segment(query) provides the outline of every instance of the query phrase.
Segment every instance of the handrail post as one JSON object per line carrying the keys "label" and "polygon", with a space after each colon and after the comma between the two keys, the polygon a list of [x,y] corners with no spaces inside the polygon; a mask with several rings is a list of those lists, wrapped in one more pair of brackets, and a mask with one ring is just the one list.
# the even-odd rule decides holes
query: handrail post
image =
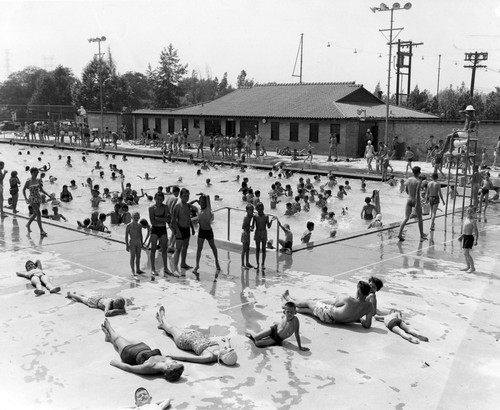
{"label": "handrail post", "polygon": [[227,220],[227,240],[230,241],[230,213],[231,209],[229,208],[227,208],[228,212],[227,217],[228,215]]}

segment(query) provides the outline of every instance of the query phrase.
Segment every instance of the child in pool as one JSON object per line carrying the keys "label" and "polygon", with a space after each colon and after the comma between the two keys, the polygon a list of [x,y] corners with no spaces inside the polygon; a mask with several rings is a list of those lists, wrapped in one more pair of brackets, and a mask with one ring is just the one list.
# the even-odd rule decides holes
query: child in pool
{"label": "child in pool", "polygon": [[285,239],[279,239],[279,243],[282,247],[279,252],[283,252],[291,255],[293,243],[293,234],[291,231],[289,224],[286,224],[282,225],[278,220],[278,225],[283,231],[285,235]]}
{"label": "child in pool", "polygon": [[369,224],[368,229],[373,228],[378,228],[383,226],[383,224],[381,220],[381,214],[377,214],[377,215],[374,221]]}
{"label": "child in pool", "polygon": [[371,198],[366,196],[365,200],[365,204],[362,209],[361,214],[361,218],[367,220],[372,220],[374,217],[374,212],[376,212],[376,210],[375,206],[371,203]]}
{"label": "child in pool", "polygon": [[301,238],[301,242],[306,244],[309,243],[311,238],[312,232],[314,229],[314,223],[310,221],[308,221],[306,227],[307,228],[306,230],[303,234]]}

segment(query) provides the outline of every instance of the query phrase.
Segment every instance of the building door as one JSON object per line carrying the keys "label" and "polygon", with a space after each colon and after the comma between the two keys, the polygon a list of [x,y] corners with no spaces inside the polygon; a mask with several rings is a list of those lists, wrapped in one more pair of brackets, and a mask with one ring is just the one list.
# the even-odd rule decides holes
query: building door
{"label": "building door", "polygon": [[377,152],[378,148],[378,126],[376,123],[364,122],[360,122],[358,137],[358,157],[363,157],[364,155],[366,145],[365,138],[368,129],[371,131],[373,137],[372,144]]}
{"label": "building door", "polygon": [[234,134],[235,134],[236,129],[235,122],[234,120],[226,120],[226,136],[230,136]]}
{"label": "building door", "polygon": [[255,136],[255,133],[258,132],[258,127],[259,123],[258,120],[240,120],[240,133],[243,137],[247,131],[250,135]]}

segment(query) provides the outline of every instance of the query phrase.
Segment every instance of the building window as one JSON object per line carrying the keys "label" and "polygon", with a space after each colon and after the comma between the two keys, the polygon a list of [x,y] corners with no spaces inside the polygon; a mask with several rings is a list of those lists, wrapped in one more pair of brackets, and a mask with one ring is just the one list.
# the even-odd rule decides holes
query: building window
{"label": "building window", "polygon": [[200,127],[200,123],[199,119],[195,119],[194,118],[193,123],[194,121],[193,128],[195,128],[199,129]]}
{"label": "building window", "polygon": [[186,133],[189,133],[189,126],[188,128],[189,120],[187,119],[182,119],[182,131],[186,131]]}
{"label": "building window", "polygon": [[310,123],[309,130],[309,142],[313,142],[315,143],[319,142],[319,124],[317,123]]}
{"label": "building window", "polygon": [[291,122],[290,125],[290,136],[289,140],[292,141],[299,141],[299,123]]}
{"label": "building window", "polygon": [[279,140],[279,135],[280,123],[278,122],[271,122],[271,140]]}
{"label": "building window", "polygon": [[156,132],[161,134],[161,118],[155,118],[155,127],[154,131],[156,131]]}
{"label": "building window", "polygon": [[142,128],[143,132],[147,132],[148,128],[149,128],[148,119],[147,117],[143,117],[142,120]]}
{"label": "building window", "polygon": [[174,133],[175,131],[175,119],[173,118],[169,118],[168,121],[168,133]]}

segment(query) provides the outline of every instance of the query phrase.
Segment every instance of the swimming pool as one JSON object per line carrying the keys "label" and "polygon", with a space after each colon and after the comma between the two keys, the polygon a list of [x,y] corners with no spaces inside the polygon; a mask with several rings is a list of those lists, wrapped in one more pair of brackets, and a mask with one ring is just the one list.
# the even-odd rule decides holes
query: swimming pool
{"label": "swimming pool", "polygon": [[[50,162],[51,166],[44,179],[44,187],[47,192],[56,194],[58,199],[63,185],[70,185],[70,181],[75,179],[78,188],[71,191],[74,199],[71,203],[61,203],[58,211],[68,219],[67,224],[76,228],[77,222],[89,217],[93,210],[90,204],[90,193],[86,181],[90,176],[100,187],[101,194],[104,187],[112,191],[121,191],[121,179],[111,180],[110,164],[116,164],[118,169],[122,169],[125,176],[124,183],[131,182],[132,188],[141,193],[141,189],[153,196],[159,186],[178,185],[189,189],[191,193],[190,200],[195,199],[197,193],[203,192],[211,196],[213,210],[225,207],[239,208],[241,212],[232,210],[230,222],[230,240],[236,242],[240,240],[241,224],[246,203],[242,201],[242,195],[238,192],[243,178],[247,177],[253,190],[260,190],[266,213],[276,215],[283,225],[288,222],[294,235],[294,242],[298,244],[309,220],[315,223],[312,240],[329,238],[331,229],[337,230],[337,238],[349,236],[366,230],[369,222],[361,219],[360,215],[365,197],[370,196],[373,190],[379,190],[383,221],[386,226],[391,223],[399,222],[403,216],[406,195],[400,193],[399,188],[378,182],[367,181],[366,192],[361,192],[360,180],[350,179],[351,188],[342,200],[336,197],[337,187],[332,188],[333,197],[327,200],[328,211],[334,211],[338,224],[333,227],[327,222],[320,220],[321,209],[312,203],[309,212],[301,212],[292,216],[285,216],[286,202],[294,202],[294,198],[281,196],[275,210],[270,209],[270,200],[268,193],[273,183],[279,180],[283,187],[290,183],[295,195],[299,177],[307,178],[310,176],[297,174],[289,178],[270,177],[267,172],[250,167],[242,174],[239,169],[228,166],[202,171],[202,175],[197,175],[198,166],[182,162],[166,163],[154,158],[128,157],[124,162],[120,154],[114,159],[98,153],[90,152],[86,155],[86,162],[82,162],[82,152],[66,149],[33,147],[2,144],[0,148],[0,160],[5,161],[5,167],[9,172],[5,179],[4,187],[5,199],[8,195],[8,181],[11,170],[17,170],[22,184],[29,178],[29,172],[24,170],[26,166],[42,166]],[[227,239],[227,211],[216,212],[213,226],[216,238]],[[140,201],[139,206],[130,206],[130,212],[139,211],[142,218],[148,219],[148,208],[153,204],[144,197]],[[121,241],[124,237],[124,226],[110,226],[109,219],[106,224],[111,229],[111,236]],[[99,213],[110,213],[115,205],[108,200],[99,206]],[[315,182],[314,186],[317,191],[327,182],[326,176],[322,176],[319,182]],[[98,169],[93,171],[96,161],[100,162],[104,172],[104,178],[100,178]],[[276,238],[277,223],[273,223],[269,233],[269,238]],[[18,208],[23,215],[28,214],[21,198]],[[147,180],[139,178],[146,172],[156,179]],[[67,156],[71,156],[73,167],[66,166]],[[52,213],[51,203],[41,206]],[[337,178],[338,185],[345,185],[345,179]],[[207,187],[206,178],[210,178],[212,185]],[[220,201],[213,201],[215,195],[222,197]],[[49,176],[53,176],[58,179],[50,183]],[[240,174],[240,182],[235,181]]]}

